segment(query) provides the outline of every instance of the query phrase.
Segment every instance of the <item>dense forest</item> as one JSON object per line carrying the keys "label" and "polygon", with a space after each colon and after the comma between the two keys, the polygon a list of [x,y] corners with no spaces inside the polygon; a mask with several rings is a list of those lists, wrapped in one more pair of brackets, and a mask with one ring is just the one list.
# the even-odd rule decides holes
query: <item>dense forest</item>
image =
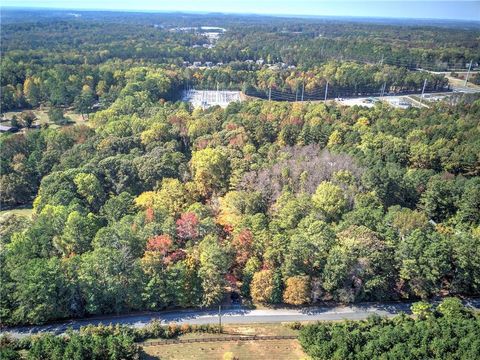
{"label": "dense forest", "polygon": [[[327,41],[342,43],[346,32],[355,29],[356,39],[367,47],[373,34],[382,34],[382,43],[402,50],[403,35],[395,36],[391,25],[347,23],[343,30],[308,21],[303,29],[293,20],[276,19],[278,29],[254,23],[246,27],[241,18],[224,25],[227,17],[211,19],[210,25],[229,27],[213,49],[190,47],[199,35],[168,30],[159,14],[157,28],[148,19],[138,23],[135,16],[118,28],[113,17],[100,25],[92,13],[85,19],[39,18],[37,22],[8,22],[2,27],[2,110],[35,108],[39,106],[61,109],[72,106],[90,119],[80,124],[56,128],[48,126],[0,136],[1,204],[12,207],[33,202],[33,217],[2,216],[0,227],[0,316],[3,324],[37,324],[56,319],[121,312],[218,305],[235,293],[246,303],[305,305],[321,301],[349,302],[422,298],[449,294],[480,295],[480,98],[475,95],[457,96],[426,108],[395,109],[379,102],[372,108],[308,102],[283,102],[254,100],[201,110],[176,100],[187,81],[204,88],[218,81],[226,87],[297,89],[301,82],[311,92],[322,90],[326,80],[339,88],[357,86],[374,89],[389,81],[392,90],[422,86],[426,75],[403,66],[329,59],[312,62],[315,56],[306,51],[295,51],[297,69],[275,70],[242,63],[235,47],[249,41],[249,32],[264,28],[266,44],[273,43],[267,32],[287,28],[304,33],[321,31]],[[479,44],[472,40],[479,31],[454,29],[409,28],[414,46],[431,49],[434,57],[445,51],[448,62],[468,59]],[[225,57],[208,59],[229,62],[227,67],[195,69],[180,66],[180,61],[192,61],[202,54],[214,55],[220,48]],[[285,61],[283,50],[272,47],[247,48],[245,58],[269,57]],[[429,82],[444,86],[444,77],[430,74]],[[418,34],[429,34],[427,46]],[[462,54],[449,56],[449,47]],[[349,49],[360,57],[361,50]]]}
{"label": "dense forest", "polygon": [[91,118],[92,127],[79,126],[31,131],[2,137],[2,198],[13,203],[26,201],[35,195],[33,220],[10,216],[2,222],[2,318],[11,323],[37,323],[56,318],[142,309],[161,309],[174,306],[208,306],[221,302],[228,287],[240,290],[244,297],[260,302],[304,304],[324,298],[346,302],[432,296],[443,292],[478,294],[480,283],[479,245],[479,122],[480,100],[464,101],[454,106],[442,103],[431,109],[394,110],[382,104],[370,109],[319,104],[252,102],[232,104],[226,109],[190,110],[185,103],[133,103],[127,95]]}

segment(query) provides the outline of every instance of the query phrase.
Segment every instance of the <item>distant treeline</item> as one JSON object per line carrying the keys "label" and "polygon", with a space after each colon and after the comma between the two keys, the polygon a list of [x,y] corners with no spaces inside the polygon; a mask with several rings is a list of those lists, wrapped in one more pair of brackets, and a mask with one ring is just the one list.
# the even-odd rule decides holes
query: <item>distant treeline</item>
{"label": "distant treeline", "polygon": [[[210,41],[199,32],[177,30],[187,22],[182,16],[167,14],[121,14],[83,13],[79,18],[59,11],[54,14],[40,11],[32,22],[31,12],[6,11],[7,23],[2,26],[1,43],[1,111],[37,106],[41,104],[56,106],[75,106],[79,112],[91,111],[92,105],[98,102],[105,108],[115,100],[129,77],[128,71],[134,67],[147,67],[156,70],[164,69],[171,80],[169,87],[157,95],[169,100],[178,98],[178,88],[185,86],[215,89],[217,85],[223,89],[243,89],[250,93],[257,90],[261,93],[269,89],[295,94],[305,85],[305,96],[315,99],[322,96],[327,80],[331,86],[332,96],[372,95],[381,91],[402,92],[419,91],[427,78],[427,91],[444,89],[447,83],[442,77],[408,70],[420,68],[445,70],[449,68],[464,69],[471,60],[474,66],[480,61],[478,39],[479,31],[472,29],[398,26],[367,23],[330,21],[315,19],[305,20],[261,17],[252,19],[217,15],[199,16],[192,20],[193,25],[211,24],[227,28],[213,48],[202,47]],[[226,64],[216,68],[198,69],[185,67],[197,61]],[[265,65],[256,65],[255,60],[262,60]],[[279,70],[270,69],[276,63]]]}

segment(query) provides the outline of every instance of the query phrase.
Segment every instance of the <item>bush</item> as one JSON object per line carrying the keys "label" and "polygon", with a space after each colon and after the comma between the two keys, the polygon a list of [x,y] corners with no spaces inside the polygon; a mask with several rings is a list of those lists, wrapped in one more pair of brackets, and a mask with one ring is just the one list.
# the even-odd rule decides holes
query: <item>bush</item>
{"label": "bush", "polygon": [[18,350],[18,341],[15,339],[7,335],[3,335],[1,336],[0,337],[0,359],[5,360],[12,360],[19,359],[21,358],[19,354],[16,350]]}
{"label": "bush", "polygon": [[303,328],[303,326],[300,322],[296,321],[297,322],[289,323],[288,325],[291,329],[295,330],[299,330]]}
{"label": "bush", "polygon": [[14,360],[21,359],[21,358],[20,354],[11,347],[10,346],[0,347],[0,359],[5,360]]}
{"label": "bush", "polygon": [[201,325],[191,325],[187,324],[179,325],[174,324],[164,325],[158,320],[152,320],[148,325],[143,328],[139,329],[130,329],[133,331],[132,335],[136,341],[143,341],[147,339],[157,338],[164,339],[169,339],[177,337],[180,335],[190,333],[220,333],[220,329],[218,325],[203,324]]}

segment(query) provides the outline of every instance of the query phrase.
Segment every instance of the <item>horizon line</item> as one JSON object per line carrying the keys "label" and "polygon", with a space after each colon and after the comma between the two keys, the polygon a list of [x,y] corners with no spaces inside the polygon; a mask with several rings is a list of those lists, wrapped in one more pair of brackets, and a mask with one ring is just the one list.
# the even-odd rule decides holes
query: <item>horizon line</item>
{"label": "horizon line", "polygon": [[480,19],[438,18],[414,17],[374,16],[337,15],[325,15],[317,14],[313,15],[305,14],[272,13],[254,12],[239,12],[211,11],[189,10],[176,10],[146,9],[127,9],[123,8],[119,9],[107,8],[80,8],[37,6],[22,6],[0,5],[0,9],[33,10],[45,10],[91,12],[113,12],[148,13],[183,14],[210,15],[208,14],[231,15],[267,16],[274,17],[297,18],[339,18],[358,19],[411,20],[434,21],[441,21],[464,22],[476,23],[480,24]]}

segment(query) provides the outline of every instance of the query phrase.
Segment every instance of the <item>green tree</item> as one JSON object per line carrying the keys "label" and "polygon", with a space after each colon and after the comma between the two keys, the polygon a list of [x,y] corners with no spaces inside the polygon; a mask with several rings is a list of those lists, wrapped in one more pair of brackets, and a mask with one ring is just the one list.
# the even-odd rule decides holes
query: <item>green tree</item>
{"label": "green tree", "polygon": [[68,255],[73,253],[77,254],[81,254],[91,249],[90,244],[101,224],[98,218],[93,213],[83,214],[77,211],[73,211],[68,216],[62,235],[55,240],[55,245],[59,248],[63,255]]}
{"label": "green tree", "polygon": [[49,121],[50,121],[58,125],[63,125],[67,123],[67,118],[66,120],[63,111],[63,109],[54,107],[50,107],[47,114],[48,114]]}
{"label": "green tree", "polygon": [[81,93],[75,99],[74,105],[76,110],[81,114],[83,119],[85,119],[85,115],[87,115],[87,119],[90,112],[91,113],[92,112],[92,108],[95,102],[95,97],[93,92],[87,85],[87,87],[83,89]]}
{"label": "green tree", "polygon": [[123,311],[133,310],[141,308],[142,303],[140,298],[141,290],[141,273],[138,265],[125,249],[98,248],[91,252],[88,252],[82,255],[78,276],[82,296],[85,302],[85,308],[88,314],[92,314],[119,313]]}
{"label": "green tree", "polygon": [[36,118],[35,114],[31,111],[23,111],[20,116],[20,120],[23,127],[30,128],[33,122]]}
{"label": "green tree", "polygon": [[94,174],[80,173],[74,177],[74,182],[77,188],[77,192],[83,197],[92,208],[97,210],[103,202],[105,195],[103,188],[100,182]]}
{"label": "green tree", "polygon": [[451,271],[451,248],[445,237],[435,232],[416,230],[400,242],[396,251],[396,256],[399,262],[400,280],[404,282],[405,290],[413,295],[426,298],[437,293],[441,288],[442,284],[447,278]]}
{"label": "green tree", "polygon": [[40,88],[37,83],[36,79],[29,77],[25,79],[23,86],[23,91],[26,98],[29,103],[32,107],[36,107],[39,105],[41,98],[41,93]]}
{"label": "green tree", "polygon": [[343,190],[338,186],[330,182],[324,181],[317,188],[314,195],[312,196],[312,200],[315,207],[318,210],[324,215],[327,220],[332,221],[338,220],[343,213],[346,209],[348,203]]}
{"label": "green tree", "polygon": [[328,254],[335,241],[335,235],[328,225],[322,221],[313,219],[312,217],[306,217],[300,223],[296,231],[292,235],[283,266],[283,274],[288,277],[296,275],[301,275],[320,276],[327,260]]}
{"label": "green tree", "polygon": [[200,261],[199,276],[202,282],[203,295],[202,296],[202,304],[205,306],[209,306],[217,304],[223,299],[226,289],[226,284],[225,275],[226,275],[231,263],[231,256],[229,247],[220,244],[216,236],[212,235],[207,235],[199,244],[201,252],[200,255]]}
{"label": "green tree", "polygon": [[455,205],[457,198],[457,188],[454,180],[450,179],[442,179],[441,177],[435,176],[430,179],[424,192],[421,197],[421,205],[427,215],[436,222],[441,222],[453,216],[457,210]]}
{"label": "green tree", "polygon": [[374,232],[364,227],[352,226],[338,234],[338,243],[330,250],[323,274],[323,288],[333,295],[336,300],[344,302],[351,302],[359,300],[381,300],[389,297],[392,287],[393,263],[391,247]]}
{"label": "green tree", "polygon": [[207,148],[193,152],[191,162],[191,167],[195,183],[200,193],[204,196],[208,196],[215,192],[220,192],[224,190],[227,182],[229,171],[229,165],[228,158],[224,150],[217,148]]}
{"label": "green tree", "polygon": [[135,209],[134,200],[133,196],[126,192],[122,192],[122,193],[116,196],[110,197],[101,208],[100,213],[106,218],[109,223],[113,223],[117,222],[126,215],[133,214]]}
{"label": "green tree", "polygon": [[472,178],[466,185],[463,193],[459,201],[458,208],[457,217],[459,221],[468,224],[473,224],[480,225],[480,178]]}
{"label": "green tree", "polygon": [[18,323],[39,324],[57,318],[67,317],[69,314],[65,301],[65,295],[67,288],[63,275],[60,259],[53,257],[49,259],[33,259],[19,264],[10,274],[16,286],[12,296],[15,304],[15,308],[12,314],[13,321]]}
{"label": "green tree", "polygon": [[470,294],[478,293],[480,289],[480,257],[471,255],[480,253],[480,233],[473,231],[470,233],[463,231],[459,231],[449,237],[451,243],[454,273],[452,283],[451,285],[454,292]]}

